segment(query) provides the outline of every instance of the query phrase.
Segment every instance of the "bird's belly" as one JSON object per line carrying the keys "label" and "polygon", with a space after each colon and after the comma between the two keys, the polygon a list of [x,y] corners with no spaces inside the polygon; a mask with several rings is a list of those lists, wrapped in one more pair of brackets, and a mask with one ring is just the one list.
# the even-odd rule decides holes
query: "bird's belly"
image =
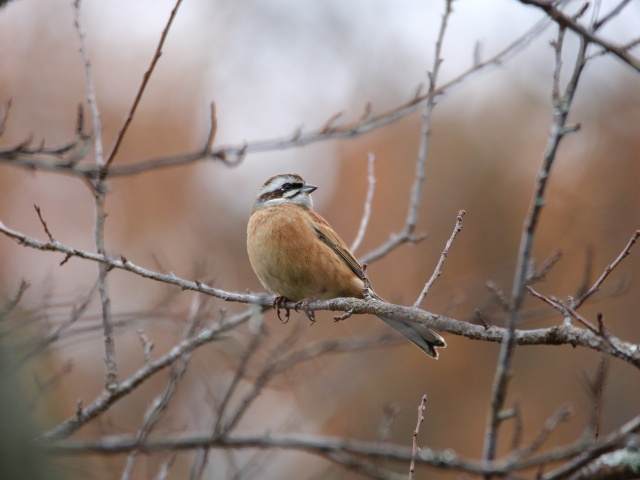
{"label": "bird's belly", "polygon": [[278,247],[268,251],[261,249],[250,254],[250,260],[262,284],[274,294],[283,296],[294,301],[321,296],[327,288],[322,285],[322,275],[314,264],[310,254],[293,245],[281,242]]}
{"label": "bird's belly", "polygon": [[326,299],[338,297],[362,296],[362,282],[331,249],[318,239],[314,231],[304,222],[299,219],[296,223],[293,218],[285,219],[281,218],[276,222],[265,215],[258,215],[250,221],[248,235],[251,240],[248,244],[248,253],[253,268],[264,287],[274,294],[296,301],[304,299]]}

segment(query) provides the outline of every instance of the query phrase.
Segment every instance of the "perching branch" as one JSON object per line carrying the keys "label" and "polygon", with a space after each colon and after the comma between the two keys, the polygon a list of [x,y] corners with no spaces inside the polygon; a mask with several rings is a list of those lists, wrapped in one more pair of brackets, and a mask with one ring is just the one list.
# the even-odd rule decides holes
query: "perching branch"
{"label": "perching branch", "polygon": [[[339,298],[337,299],[309,302],[307,308],[311,310],[350,311],[354,314],[370,314],[392,318],[397,318],[426,325],[448,333],[465,336],[470,339],[502,343],[506,329],[494,326],[486,327],[471,324],[411,307],[396,305],[374,299],[364,300],[352,298]],[[163,274],[136,265],[125,258],[118,260],[70,247],[60,243],[41,242],[9,229],[0,221],[0,232],[14,239],[21,245],[39,250],[59,252],[70,257],[76,257],[104,264],[110,269],[121,269],[142,277],[163,283],[177,286],[183,290],[195,291],[231,302],[257,305],[266,308],[273,307],[274,297],[266,295],[238,294],[206,285],[198,281],[191,281],[180,278],[172,274]],[[577,345],[603,352],[640,367],[640,347],[615,338],[618,349],[611,349],[601,337],[590,331],[567,325],[533,330],[515,330],[514,343],[521,345],[559,345],[564,344]],[[282,308],[296,309],[296,302],[281,303]]]}

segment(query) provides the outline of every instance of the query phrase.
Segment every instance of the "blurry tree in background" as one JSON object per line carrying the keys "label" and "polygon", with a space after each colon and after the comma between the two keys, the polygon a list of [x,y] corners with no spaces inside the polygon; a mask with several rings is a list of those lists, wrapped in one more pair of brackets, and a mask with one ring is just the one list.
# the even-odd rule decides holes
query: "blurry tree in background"
{"label": "blurry tree in background", "polygon": [[[295,2],[109,2],[63,4],[22,0],[0,9],[1,70],[0,149],[0,403],[5,420],[0,425],[0,477],[23,478],[404,478],[437,477],[619,479],[640,477],[640,330],[637,326],[640,217],[638,3],[625,0],[589,3],[536,0],[481,2]],[[303,313],[280,325],[246,260],[244,230],[255,191],[270,174],[296,171],[318,186],[317,208],[355,249],[377,291],[394,303],[349,299],[310,302],[320,320],[311,327]],[[422,323],[441,331],[449,343],[435,363],[372,317],[371,312]]]}

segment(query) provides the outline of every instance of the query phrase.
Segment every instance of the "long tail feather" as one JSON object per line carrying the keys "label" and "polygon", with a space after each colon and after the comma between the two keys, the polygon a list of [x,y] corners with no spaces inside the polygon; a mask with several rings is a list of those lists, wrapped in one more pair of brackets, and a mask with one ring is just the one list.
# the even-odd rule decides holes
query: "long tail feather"
{"label": "long tail feather", "polygon": [[377,317],[399,332],[428,355],[434,359],[438,359],[438,353],[435,348],[437,347],[441,348],[446,346],[446,343],[440,335],[428,328],[422,325],[401,320],[392,319],[381,317]]}

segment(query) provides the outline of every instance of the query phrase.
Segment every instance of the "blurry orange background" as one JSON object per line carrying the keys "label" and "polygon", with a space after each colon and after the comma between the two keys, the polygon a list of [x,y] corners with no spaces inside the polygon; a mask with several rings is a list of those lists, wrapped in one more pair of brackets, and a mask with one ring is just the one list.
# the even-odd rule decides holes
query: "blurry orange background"
{"label": "blurry orange background", "polygon": [[[358,118],[369,100],[377,114],[409,100],[432,66],[433,47],[443,7],[440,2],[295,2],[185,1],[168,38],[165,48],[115,165],[199,149],[207,134],[209,101],[216,101],[219,128],[215,145],[291,136],[298,127],[316,129],[339,110],[349,120]],[[435,115],[418,231],[429,234],[420,244],[402,247],[369,267],[369,276],[377,291],[390,301],[411,305],[434,269],[460,209],[467,210],[463,229],[423,307],[461,320],[476,321],[473,309],[482,308],[490,320],[500,323],[500,313],[485,286],[487,280],[510,292],[521,230],[546,142],[551,118],[552,39],[557,31],[552,26],[525,50],[501,66],[475,76],[441,99]],[[421,116],[417,113],[360,137],[250,156],[234,169],[210,161],[110,180],[106,242],[110,255],[124,255],[138,265],[188,278],[201,278],[222,289],[238,292],[263,290],[250,268],[245,249],[245,226],[257,188],[273,173],[297,172],[318,187],[314,205],[349,245],[357,233],[367,188],[367,153],[374,152],[377,183],[368,232],[357,256],[376,248],[401,228],[406,215],[420,136]],[[258,434],[266,429],[374,439],[386,403],[401,407],[389,440],[410,446],[420,397],[429,395],[420,444],[477,458],[481,455],[488,404],[499,346],[446,335],[448,346],[435,363],[408,344],[318,359],[299,368],[267,389],[239,431]],[[588,250],[593,250],[592,283],[640,225],[640,76],[610,57],[593,59],[583,76],[569,121],[582,127],[563,141],[551,176],[534,253],[539,264],[560,248],[565,255],[538,290],[562,298],[575,293],[583,279]],[[77,105],[86,101],[85,78],[69,1],[17,0],[0,9],[0,101],[13,100],[1,147],[13,146],[30,136],[53,147],[72,139]],[[173,2],[84,2],[83,15],[107,151],[112,144],[152,56]],[[552,347],[518,347],[508,405],[517,399],[522,403],[525,439],[532,439],[557,406],[571,404],[577,416],[552,435],[551,444],[568,443],[581,433],[590,407],[583,376],[595,373],[599,358],[593,350]],[[2,163],[0,167],[0,219],[9,227],[39,239],[46,239],[32,205],[39,204],[53,234],[66,245],[93,251],[93,195],[80,179],[58,174],[27,171]],[[26,315],[43,309],[52,323],[63,320],[96,279],[96,265],[74,258],[60,268],[61,255],[30,250],[0,236],[0,296],[8,300],[23,278],[32,284],[22,303]],[[183,293],[116,270],[108,276],[113,308],[118,315],[149,310],[171,291],[173,315],[150,313],[117,329],[117,356],[123,379],[143,364],[138,327],[156,344],[155,357],[179,340],[193,293]],[[443,82],[471,66],[476,40],[485,59],[524,32],[540,15],[514,1],[473,2],[457,1],[444,47]],[[229,378],[246,338],[235,337],[198,350],[163,432],[207,432],[212,416],[209,398]],[[42,428],[73,414],[78,397],[88,404],[101,391],[104,366],[100,331],[96,329],[58,344],[46,368],[51,373],[71,359],[72,371],[42,403],[50,416]],[[624,340],[640,343],[638,281],[640,253],[634,250],[581,312],[591,320],[601,311],[611,332]],[[610,431],[638,412],[640,382],[632,367],[613,359],[602,406],[602,431]],[[140,393],[110,411],[99,428],[81,430],[76,438],[94,438],[101,433],[135,432],[152,395],[162,387],[165,377],[152,380]],[[302,333],[300,344],[335,336],[353,336],[383,331],[384,324],[366,316],[334,324],[328,312],[318,313],[319,322]],[[252,478],[284,478],[319,472],[328,465],[302,453],[285,453]],[[528,298],[526,329],[550,326],[563,321],[540,302]],[[640,15],[639,5],[630,5],[623,19],[604,31],[627,40]],[[271,311],[264,317],[274,342],[307,319],[301,316],[282,326]],[[99,478],[113,478],[122,466],[122,456],[97,460]],[[183,453],[173,468],[177,479],[189,467],[190,457]],[[153,477],[153,462],[137,467],[136,478]],[[565,63],[570,70],[576,41],[568,41]],[[85,325],[96,325],[99,306],[95,304]],[[501,444],[505,452],[511,428],[506,422]],[[214,463],[207,470],[211,479],[221,472]],[[244,306],[215,304],[236,313]],[[241,452],[239,464],[251,454]]]}

